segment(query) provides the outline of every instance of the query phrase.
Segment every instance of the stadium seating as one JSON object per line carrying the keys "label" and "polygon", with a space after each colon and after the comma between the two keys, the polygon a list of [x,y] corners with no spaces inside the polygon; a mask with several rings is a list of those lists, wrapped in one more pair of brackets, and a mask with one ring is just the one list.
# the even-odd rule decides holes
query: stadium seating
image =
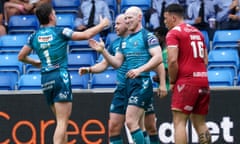
{"label": "stadium seating", "polygon": [[78,7],[80,6],[81,2],[81,0],[52,0],[52,4],[54,9],[56,12],[57,13],[78,13]]}
{"label": "stadium seating", "polygon": [[41,90],[41,76],[42,75],[38,74],[34,73],[36,74],[25,74],[21,75],[21,76],[18,82],[18,90]]}
{"label": "stadium seating", "polygon": [[88,67],[94,64],[95,64],[95,60],[93,55],[90,53],[80,53],[76,54],[78,53],[71,54],[73,53],[69,53],[68,56],[68,69],[71,70],[77,70],[81,67]]}
{"label": "stadium seating", "polygon": [[116,70],[110,69],[108,70],[107,70],[101,73],[92,74],[92,78],[90,84],[92,89],[93,88],[115,88],[117,82],[116,79]]}
{"label": "stadium seating", "polygon": [[16,75],[15,75],[12,73],[4,72],[0,72],[0,90],[15,90],[15,86],[16,86],[17,79]]}
{"label": "stadium seating", "polygon": [[7,34],[0,37],[0,53],[18,53],[21,49],[27,42],[28,36],[30,35],[26,34]]}
{"label": "stadium seating", "polygon": [[90,75],[88,74],[84,74],[86,75],[80,76],[78,73],[78,71],[70,71],[71,79],[72,89],[88,89],[89,79],[90,81]]}
{"label": "stadium seating", "polygon": [[213,49],[225,47],[238,47],[238,43],[237,45],[238,40],[240,40],[240,30],[216,30],[214,34],[213,39],[212,47]]}
{"label": "stadium seating", "polygon": [[57,15],[56,13],[57,21],[56,26],[61,27],[65,27],[63,28],[67,27],[71,29],[75,28],[74,27],[74,23],[76,16],[76,15],[69,13],[58,13]]}
{"label": "stadium seating", "polygon": [[208,75],[209,85],[213,87],[220,86],[233,86],[234,84],[234,76],[232,74],[231,70],[222,68],[221,69],[219,68],[215,68],[213,69],[209,69],[208,71]]}
{"label": "stadium seating", "polygon": [[142,9],[143,13],[144,12],[150,8],[151,6],[151,0],[121,0],[120,6],[121,10],[121,13],[123,13],[127,8],[132,6],[136,6]]}
{"label": "stadium seating", "polygon": [[225,67],[232,68],[234,71],[234,76],[237,76],[238,71],[239,67],[239,58],[238,51],[236,49],[224,48],[226,49],[220,48],[222,49],[215,49],[210,51],[208,57],[208,69],[219,67]]}
{"label": "stadium seating", "polygon": [[0,67],[0,71],[4,72],[8,72],[15,73],[18,77],[18,79],[23,72],[23,63],[19,61],[18,62],[18,57],[17,53],[15,54],[16,53],[12,53],[10,54],[0,54],[0,60],[1,58]]}
{"label": "stadium seating", "polygon": [[8,24],[8,32],[9,34],[18,33],[26,33],[28,34],[34,32],[38,29],[40,25],[38,20],[36,16],[34,15],[14,15],[10,17]]}

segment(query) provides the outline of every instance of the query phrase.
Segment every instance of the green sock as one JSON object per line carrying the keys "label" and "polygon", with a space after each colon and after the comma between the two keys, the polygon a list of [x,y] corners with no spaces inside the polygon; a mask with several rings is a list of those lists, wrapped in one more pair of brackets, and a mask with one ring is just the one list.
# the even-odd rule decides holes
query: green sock
{"label": "green sock", "polygon": [[132,137],[135,143],[138,144],[146,144],[144,143],[145,139],[144,141],[144,136],[142,131],[143,130],[139,129],[133,132],[131,132]]}
{"label": "green sock", "polygon": [[144,138],[145,140],[145,144],[151,144],[150,141],[149,135],[148,135],[146,131],[143,131]]}
{"label": "green sock", "polygon": [[123,144],[123,141],[120,135],[116,136],[114,136],[110,137],[110,144]]}
{"label": "green sock", "polygon": [[157,134],[155,135],[149,135],[150,139],[150,143],[153,144],[160,144],[160,141],[158,135]]}

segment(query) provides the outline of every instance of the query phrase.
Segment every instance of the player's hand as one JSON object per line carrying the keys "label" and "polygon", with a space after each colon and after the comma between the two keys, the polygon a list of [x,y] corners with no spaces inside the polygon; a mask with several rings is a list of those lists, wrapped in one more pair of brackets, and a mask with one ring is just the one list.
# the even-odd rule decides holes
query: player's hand
{"label": "player's hand", "polygon": [[39,60],[35,60],[33,64],[32,64],[34,67],[41,68],[41,61]]}
{"label": "player's hand", "polygon": [[174,87],[175,84],[170,84],[170,90],[173,91]]}
{"label": "player's hand", "polygon": [[109,19],[105,17],[104,19],[100,14],[99,18],[100,20],[100,24],[101,24],[105,27],[109,26],[110,21],[109,20]]}
{"label": "player's hand", "polygon": [[137,69],[132,69],[128,71],[126,75],[127,77],[133,79],[139,76],[141,72]]}
{"label": "player's hand", "polygon": [[160,98],[163,98],[167,96],[168,92],[166,86],[167,85],[163,86],[159,86],[158,90],[157,88],[157,93]]}
{"label": "player's hand", "polygon": [[83,67],[79,68],[79,72],[78,70],[79,75],[81,75],[81,76],[85,74],[89,73],[89,67]]}
{"label": "player's hand", "polygon": [[90,39],[89,42],[89,46],[95,50],[101,53],[103,52],[105,45],[102,39],[100,39],[100,42],[97,41],[93,39]]}

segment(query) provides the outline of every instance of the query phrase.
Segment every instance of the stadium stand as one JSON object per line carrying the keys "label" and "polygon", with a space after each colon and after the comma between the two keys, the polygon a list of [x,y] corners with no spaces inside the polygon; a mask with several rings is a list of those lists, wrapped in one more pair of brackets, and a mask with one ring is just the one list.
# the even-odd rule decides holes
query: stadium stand
{"label": "stadium stand", "polygon": [[21,75],[21,76],[18,82],[18,90],[41,90],[41,75],[36,73],[32,74],[25,74]]}
{"label": "stadium stand", "polygon": [[36,16],[34,15],[13,15],[15,16],[11,16],[8,23],[8,32],[9,34],[20,33],[20,34],[25,33],[29,34],[30,33],[34,32],[38,29],[40,25]]}
{"label": "stadium stand", "polygon": [[112,69],[109,69],[101,73],[92,74],[92,78],[90,84],[90,88],[115,88],[117,82],[116,79],[116,70]]}

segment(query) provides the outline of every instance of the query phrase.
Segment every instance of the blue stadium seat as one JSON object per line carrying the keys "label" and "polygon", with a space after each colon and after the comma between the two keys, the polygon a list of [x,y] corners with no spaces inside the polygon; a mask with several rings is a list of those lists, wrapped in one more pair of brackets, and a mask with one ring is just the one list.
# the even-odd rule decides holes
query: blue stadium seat
{"label": "blue stadium seat", "polygon": [[81,67],[88,67],[93,65],[94,63],[95,65],[95,60],[93,55],[90,53],[78,53],[78,54],[76,53],[72,54],[74,53],[69,53],[68,56],[68,69],[71,70],[77,70]]}
{"label": "blue stadium seat", "polygon": [[[40,73],[41,69],[34,66],[30,64],[24,64],[24,66],[23,73],[26,74],[36,73]],[[31,54],[28,56],[34,59],[39,60],[39,58],[37,54]]]}
{"label": "blue stadium seat", "polygon": [[0,54],[0,60],[1,58],[0,67],[0,71],[7,72],[15,73],[18,77],[18,79],[23,72],[23,63],[19,61],[18,60],[18,56],[17,52],[16,54],[14,53],[10,53],[12,54]]}
{"label": "blue stadium seat", "polygon": [[232,74],[231,70],[222,68],[220,69],[214,68],[216,69],[209,69],[208,71],[208,75],[209,85],[214,87],[215,86],[233,86],[234,84],[234,76]]}
{"label": "blue stadium seat", "polygon": [[41,90],[41,75],[39,74],[25,74],[21,75],[21,76],[18,82],[18,90]]}
{"label": "blue stadium seat", "polygon": [[8,23],[8,32],[9,34],[18,33],[26,33],[28,34],[34,32],[38,29],[40,25],[38,20],[36,16],[34,15],[13,15],[15,16],[11,16]]}
{"label": "blue stadium seat", "polygon": [[215,49],[210,51],[208,57],[208,69],[219,67],[229,67],[233,69],[234,70],[234,74],[236,77],[238,72],[239,66],[239,58],[238,51],[236,49],[226,48],[225,49],[221,48],[222,49]]}
{"label": "blue stadium seat", "polygon": [[116,80],[116,70],[110,69],[108,70],[107,70],[101,73],[93,74],[92,75],[91,84],[90,82],[91,88],[115,88],[116,86],[117,81]]}
{"label": "blue stadium seat", "polygon": [[26,34],[7,34],[0,37],[0,52],[3,53],[14,52],[18,53],[21,49],[27,42],[28,36],[30,35]]}
{"label": "blue stadium seat", "polygon": [[52,4],[54,9],[56,12],[57,13],[78,13],[78,7],[80,6],[81,2],[81,0],[52,0]]}
{"label": "blue stadium seat", "polygon": [[205,45],[207,46],[208,52],[210,49],[210,45],[208,33],[206,30],[201,30],[202,35],[203,34],[205,42]]}
{"label": "blue stadium seat", "polygon": [[70,71],[71,79],[72,89],[88,89],[88,84],[90,79],[90,75],[88,74],[87,74],[80,76],[78,73],[78,71]]}
{"label": "blue stadium seat", "polygon": [[238,40],[240,40],[240,30],[216,30],[214,34],[213,39],[212,48],[214,49],[224,47],[238,47]]}
{"label": "blue stadium seat", "polygon": [[240,72],[238,75],[237,82],[237,86],[240,86]]}
{"label": "blue stadium seat", "polygon": [[151,0],[121,0],[120,6],[121,10],[121,13],[123,13],[127,8],[132,6],[136,6],[142,9],[143,13],[144,12],[150,8],[151,6]]}
{"label": "blue stadium seat", "polygon": [[13,73],[1,72],[0,73],[0,90],[15,90],[16,82],[17,82],[17,78],[16,75],[15,77]]}
{"label": "blue stadium seat", "polygon": [[69,13],[58,13],[57,15],[56,13],[57,21],[56,26],[61,27],[65,27],[63,28],[67,27],[71,29],[75,28],[74,27],[74,23],[76,16],[76,15]]}

